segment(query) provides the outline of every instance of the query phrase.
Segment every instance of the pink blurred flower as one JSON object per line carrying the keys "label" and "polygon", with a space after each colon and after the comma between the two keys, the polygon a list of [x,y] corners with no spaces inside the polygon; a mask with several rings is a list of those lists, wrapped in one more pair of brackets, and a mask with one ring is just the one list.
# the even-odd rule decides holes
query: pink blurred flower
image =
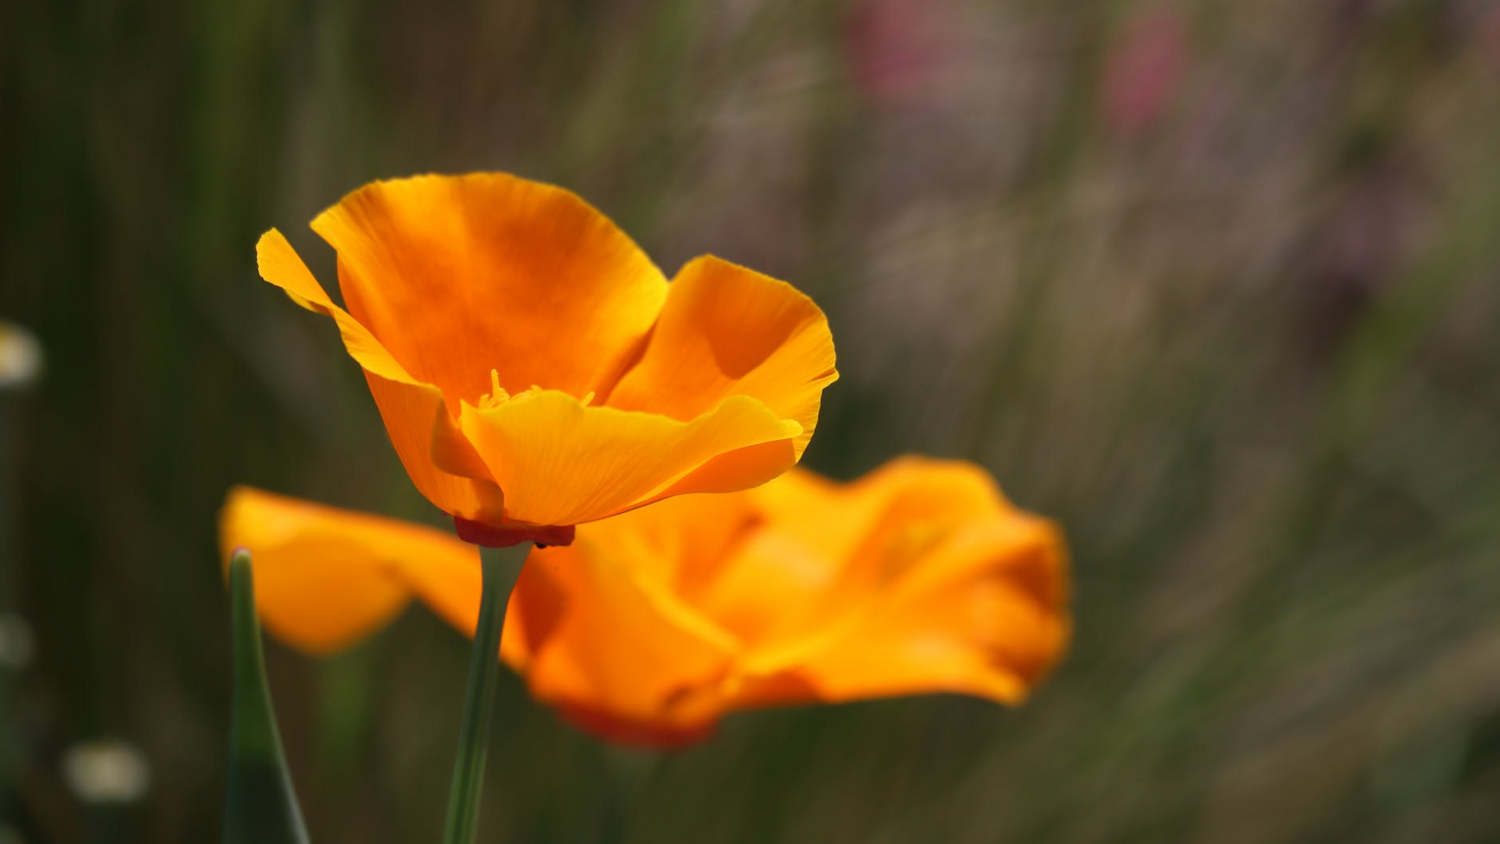
{"label": "pink blurred flower", "polygon": [[846,61],[855,87],[872,100],[890,105],[898,105],[911,102],[930,88],[939,70],[945,52],[938,13],[942,4],[928,0],[861,0],[854,4],[845,22],[843,42]]}
{"label": "pink blurred flower", "polygon": [[1477,48],[1495,73],[1500,73],[1500,4],[1484,12],[1479,24],[1477,38]]}
{"label": "pink blurred flower", "polygon": [[1106,62],[1101,103],[1105,121],[1111,130],[1122,135],[1133,135],[1151,126],[1172,102],[1179,88],[1187,58],[1187,28],[1177,13],[1160,9],[1146,13],[1127,25]]}

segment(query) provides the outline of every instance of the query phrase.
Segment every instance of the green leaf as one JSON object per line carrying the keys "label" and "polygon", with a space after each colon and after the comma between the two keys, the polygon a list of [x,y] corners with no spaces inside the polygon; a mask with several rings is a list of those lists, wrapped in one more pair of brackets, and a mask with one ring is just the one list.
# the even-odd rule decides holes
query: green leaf
{"label": "green leaf", "polygon": [[234,554],[229,568],[234,686],[224,833],[224,844],[308,844],[308,838],[289,775],[266,680],[259,625],[255,607],[251,555],[242,549]]}

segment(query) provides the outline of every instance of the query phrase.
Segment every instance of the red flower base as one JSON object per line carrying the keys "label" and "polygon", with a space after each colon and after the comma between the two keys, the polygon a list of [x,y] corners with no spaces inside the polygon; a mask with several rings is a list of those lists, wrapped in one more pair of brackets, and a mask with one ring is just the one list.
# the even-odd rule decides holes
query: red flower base
{"label": "red flower base", "polygon": [[533,542],[540,548],[551,546],[566,546],[572,544],[575,534],[575,526],[545,526],[523,525],[498,526],[469,520],[455,516],[454,521],[456,532],[460,539],[473,544],[488,547],[508,547],[527,542]]}

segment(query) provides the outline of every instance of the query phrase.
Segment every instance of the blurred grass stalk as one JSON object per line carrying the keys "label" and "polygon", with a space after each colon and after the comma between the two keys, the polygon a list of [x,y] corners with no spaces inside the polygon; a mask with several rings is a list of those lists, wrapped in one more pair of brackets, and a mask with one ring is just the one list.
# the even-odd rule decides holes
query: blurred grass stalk
{"label": "blurred grass stalk", "polygon": [[259,624],[255,604],[251,555],[242,549],[235,553],[230,563],[229,578],[233,640],[234,689],[223,841],[227,844],[307,844],[308,838],[289,774],[266,677]]}

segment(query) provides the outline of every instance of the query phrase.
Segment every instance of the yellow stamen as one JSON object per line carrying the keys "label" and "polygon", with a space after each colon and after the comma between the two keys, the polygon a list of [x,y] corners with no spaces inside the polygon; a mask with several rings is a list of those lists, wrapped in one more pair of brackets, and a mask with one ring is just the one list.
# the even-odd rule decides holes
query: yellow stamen
{"label": "yellow stamen", "polygon": [[[508,401],[515,400],[540,394],[545,390],[539,385],[533,384],[527,390],[513,396],[500,386],[497,370],[492,369],[490,374],[491,386],[491,392],[483,395],[479,399],[478,408],[483,410],[492,409]],[[579,401],[583,406],[587,406],[592,402],[596,395],[594,391],[590,391]]]}
{"label": "yellow stamen", "polygon": [[497,370],[491,369],[491,383],[492,391],[480,397],[479,404],[479,409],[490,409],[509,400],[511,396],[500,386]]}

